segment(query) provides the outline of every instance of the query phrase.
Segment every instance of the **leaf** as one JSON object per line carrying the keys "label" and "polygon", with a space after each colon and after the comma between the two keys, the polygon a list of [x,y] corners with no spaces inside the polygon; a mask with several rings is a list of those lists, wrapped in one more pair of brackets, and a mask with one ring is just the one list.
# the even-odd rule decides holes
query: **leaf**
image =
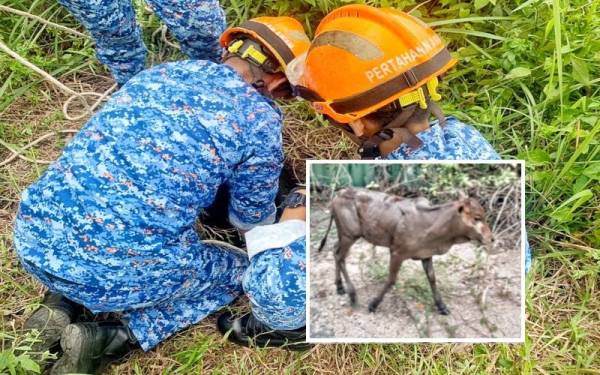
{"label": "leaf", "polygon": [[583,170],[582,174],[585,176],[589,177],[591,179],[595,179],[600,180],[600,162],[595,162]]}
{"label": "leaf", "polygon": [[586,189],[574,195],[562,204],[550,214],[551,217],[559,222],[567,222],[572,221],[573,217],[573,212],[577,209],[582,205],[593,197],[593,193],[590,189]]}
{"label": "leaf", "polygon": [[478,10],[486,6],[491,1],[487,0],[475,0],[474,3],[475,9]]}
{"label": "leaf", "polygon": [[1,372],[8,367],[7,366],[9,360],[8,356],[9,352],[5,351],[1,352],[0,353],[0,372]]}
{"label": "leaf", "polygon": [[40,374],[40,366],[35,362],[27,355],[25,354],[22,354],[16,358],[19,362],[22,368],[27,371],[36,373]]}
{"label": "leaf", "polygon": [[543,90],[544,94],[549,98],[547,99],[553,99],[558,97],[560,93],[559,89],[558,89],[554,83],[549,82],[549,83],[545,85]]}
{"label": "leaf", "polygon": [[539,1],[537,0],[529,0],[525,2],[518,7],[511,11],[511,13],[514,13],[520,10],[530,6],[533,3]]}
{"label": "leaf", "polygon": [[11,375],[16,375],[16,358],[13,353],[9,353],[7,364],[7,366]]}
{"label": "leaf", "polygon": [[573,186],[573,193],[577,193],[581,191],[583,189],[590,179],[589,177],[582,175],[578,177]]}
{"label": "leaf", "polygon": [[479,37],[502,41],[506,40],[506,38],[501,36],[490,33],[473,30],[468,30],[453,28],[440,28],[435,30],[441,33],[451,33],[462,34]]}
{"label": "leaf", "polygon": [[550,155],[544,150],[540,149],[532,149],[518,155],[518,159],[525,159],[529,164],[536,165],[543,165],[551,161]]}
{"label": "leaf", "polygon": [[514,363],[510,360],[505,358],[501,358],[499,359],[498,360],[498,365],[503,368],[508,369],[512,368]]}
{"label": "leaf", "polygon": [[531,75],[531,70],[527,68],[523,67],[516,67],[511,70],[505,77],[505,79],[521,78],[524,77]]}
{"label": "leaf", "polygon": [[548,37],[553,30],[554,28],[554,19],[551,19],[547,24],[545,30],[544,38],[548,38]]}
{"label": "leaf", "polygon": [[542,184],[554,176],[554,174],[547,171],[535,171],[530,174],[530,175],[534,181]]}
{"label": "leaf", "polygon": [[[475,16],[477,17],[469,17],[453,18],[434,21],[426,23],[431,27],[434,27],[446,25],[463,23],[478,22],[485,22],[501,20],[515,20],[515,17],[501,17],[491,16],[481,17]],[[467,8],[461,8],[462,10]]]}
{"label": "leaf", "polygon": [[586,63],[580,59],[572,55],[571,59],[571,63],[573,70],[572,74],[574,79],[580,83],[586,85],[586,86],[590,84],[590,79],[588,67]]}

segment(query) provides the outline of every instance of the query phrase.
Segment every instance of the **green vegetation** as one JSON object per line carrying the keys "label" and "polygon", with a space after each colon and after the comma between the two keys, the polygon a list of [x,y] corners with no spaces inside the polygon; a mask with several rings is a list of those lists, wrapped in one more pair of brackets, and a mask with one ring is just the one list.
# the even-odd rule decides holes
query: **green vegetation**
{"label": "green vegetation", "polygon": [[[274,351],[246,351],[224,343],[214,331],[212,319],[186,332],[149,354],[137,353],[124,364],[111,370],[115,373],[155,374],[176,372],[251,373],[302,373],[325,372],[362,373],[583,373],[597,373],[600,363],[597,353],[600,346],[600,304],[598,278],[600,270],[600,134],[600,0],[476,0],[470,3],[453,0],[432,0],[418,5],[414,0],[376,0],[367,4],[397,7],[423,18],[441,33],[460,62],[444,79],[445,111],[477,126],[505,158],[524,158],[527,162],[527,224],[536,259],[527,284],[527,337],[524,344],[470,345],[322,345],[305,354]],[[45,166],[17,160],[0,168],[0,326],[1,338],[0,372],[14,373],[37,370],[26,358],[35,356],[11,340],[42,294],[40,286],[22,271],[12,250],[11,226],[20,191],[44,171]],[[105,91],[112,83],[105,69],[95,61],[92,41],[48,25],[0,10],[0,41],[75,90]],[[10,155],[4,146],[19,148],[51,130],[77,128],[82,122],[65,120],[60,109],[67,96],[4,53],[0,54],[0,162]],[[288,116],[287,145],[288,154],[324,158],[348,154],[349,142],[314,116],[304,103],[286,106]],[[311,34],[322,15],[347,1],[309,0],[224,0],[229,23],[235,23],[258,14],[288,14],[302,20]],[[134,0],[150,53],[149,65],[184,57],[160,39],[158,18],[146,9],[142,0]],[[1,5],[29,12],[47,20],[81,32],[83,28],[53,0],[0,0]],[[54,137],[26,150],[28,158],[54,159],[67,139]],[[308,139],[289,138],[289,134],[309,134]],[[327,139],[327,147],[319,147]]]}

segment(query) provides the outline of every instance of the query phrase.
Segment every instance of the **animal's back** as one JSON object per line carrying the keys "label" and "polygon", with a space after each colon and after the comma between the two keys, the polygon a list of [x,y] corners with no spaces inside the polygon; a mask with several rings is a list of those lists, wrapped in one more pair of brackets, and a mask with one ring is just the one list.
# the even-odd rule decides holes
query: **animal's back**
{"label": "animal's back", "polygon": [[335,214],[338,230],[352,237],[362,237],[374,244],[382,246],[390,246],[394,237],[398,224],[405,219],[403,212],[414,210],[415,204],[408,200],[398,196],[366,189],[356,188],[347,188],[339,191],[331,204]]}

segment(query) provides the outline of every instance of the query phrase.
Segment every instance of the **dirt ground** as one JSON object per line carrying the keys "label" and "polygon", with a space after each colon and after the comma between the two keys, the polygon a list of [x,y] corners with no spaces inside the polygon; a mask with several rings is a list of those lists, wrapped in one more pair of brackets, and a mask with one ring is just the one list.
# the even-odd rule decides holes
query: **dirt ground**
{"label": "dirt ground", "polygon": [[521,256],[519,248],[506,249],[494,255],[486,254],[484,250],[471,243],[456,245],[447,253],[433,258],[437,284],[443,299],[450,311],[450,315],[444,316],[436,312],[428,282],[420,261],[408,260],[402,264],[396,285],[387,294],[375,313],[369,313],[367,309],[368,302],[383,286],[389,263],[389,249],[381,247],[376,247],[361,239],[354,244],[347,259],[347,269],[357,291],[358,303],[353,309],[347,295],[337,295],[334,283],[334,264],[333,247],[336,241],[335,223],[330,233],[327,244],[321,253],[315,252],[326,230],[329,214],[324,202],[311,204],[310,289],[310,338],[420,338],[519,338],[521,328]]}

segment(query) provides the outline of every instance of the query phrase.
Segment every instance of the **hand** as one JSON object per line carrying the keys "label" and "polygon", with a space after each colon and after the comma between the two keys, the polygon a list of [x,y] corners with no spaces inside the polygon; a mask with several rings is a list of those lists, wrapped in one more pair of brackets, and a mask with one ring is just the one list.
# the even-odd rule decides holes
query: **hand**
{"label": "hand", "polygon": [[[306,207],[300,207],[292,208],[286,207],[283,211],[282,215],[279,221],[282,222],[289,220],[301,220],[306,221]],[[300,189],[295,192],[306,195],[306,189]]]}

